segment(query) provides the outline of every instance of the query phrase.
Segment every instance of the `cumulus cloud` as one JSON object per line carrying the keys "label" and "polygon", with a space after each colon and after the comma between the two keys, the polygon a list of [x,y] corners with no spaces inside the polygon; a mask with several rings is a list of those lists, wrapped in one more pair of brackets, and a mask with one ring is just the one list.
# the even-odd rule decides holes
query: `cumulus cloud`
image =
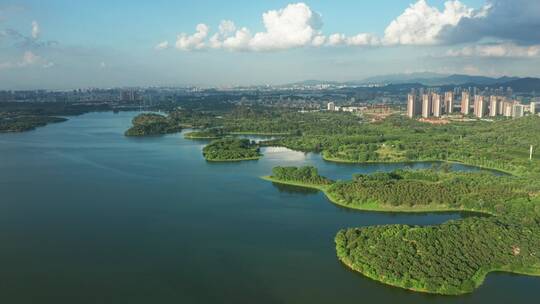
{"label": "cumulus cloud", "polygon": [[438,36],[445,27],[457,25],[462,18],[474,18],[474,10],[467,7],[459,1],[447,1],[444,5],[444,10],[442,11],[435,7],[429,6],[425,0],[420,0],[409,7],[386,28],[383,40],[385,44],[402,44],[407,45],[422,44],[426,45],[431,44],[435,44],[439,42]]}
{"label": "cumulus cloud", "polygon": [[380,44],[380,39],[374,35],[366,33],[362,33],[352,36],[347,36],[343,34],[339,33],[334,33],[328,37],[328,41],[326,45],[331,46],[375,46]]}
{"label": "cumulus cloud", "polygon": [[446,55],[450,57],[486,57],[499,58],[503,57],[514,58],[527,58],[540,57],[540,45],[526,46],[521,46],[511,43],[502,43],[500,44],[487,44],[471,46],[466,46],[459,49],[454,49],[447,51]]}
{"label": "cumulus cloud", "polygon": [[163,41],[159,43],[154,47],[157,50],[163,50],[169,48],[169,42],[167,41]]}
{"label": "cumulus cloud", "polygon": [[313,11],[304,3],[288,4],[285,8],[278,10],[272,10],[263,14],[263,23],[267,31],[256,33],[250,41],[250,48],[254,50],[264,51],[288,49],[309,45],[315,36],[319,34],[319,31],[322,26],[322,20],[321,15]]}
{"label": "cumulus cloud", "polygon": [[[191,35],[184,33],[177,36],[176,48],[187,51],[210,48],[237,51],[273,51],[304,47],[343,46],[359,47],[374,46],[450,44],[454,43],[480,41],[484,38],[496,38],[499,43],[504,42],[533,45],[540,44],[540,0],[487,0],[486,4],[476,9],[468,7],[458,0],[446,0],[443,9],[430,5],[427,0],[417,0],[387,26],[382,37],[367,33],[361,33],[350,36],[340,33],[335,33],[328,36],[322,33],[322,16],[304,3],[290,4],[281,9],[267,11],[261,16],[265,31],[253,33],[246,27],[238,28],[233,21],[225,20],[221,22],[216,33],[209,37],[209,27],[204,24],[198,24],[196,33]],[[514,54],[519,53],[515,49],[508,52]],[[163,49],[158,45],[157,49]]]}
{"label": "cumulus cloud", "polygon": [[196,27],[196,31],[194,34],[190,35],[183,33],[177,36],[176,47],[177,49],[189,51],[190,50],[198,50],[205,49],[206,45],[205,41],[208,35],[209,31],[209,27],[205,24],[198,24]]}
{"label": "cumulus cloud", "polygon": [[325,44],[327,39],[326,36],[322,35],[318,35],[314,37],[312,41],[312,45],[315,47],[319,47],[324,45]]}
{"label": "cumulus cloud", "polygon": [[222,43],[222,48],[230,50],[249,50],[251,46],[252,37],[250,31],[244,27],[236,31],[234,35],[226,38]]}
{"label": "cumulus cloud", "polygon": [[464,17],[454,26],[445,28],[439,37],[447,43],[454,43],[473,42],[478,41],[484,38],[491,39],[497,39],[505,41],[511,41],[523,45],[527,45],[540,44],[540,1],[536,0],[488,0],[487,5],[476,14],[480,17],[468,16]]}
{"label": "cumulus cloud", "polygon": [[278,10],[271,10],[264,13],[262,18],[265,31],[259,32],[252,34],[248,28],[244,27],[238,29],[234,23],[229,20],[225,20],[220,23],[218,32],[210,37],[208,43],[205,42],[209,30],[207,25],[201,24],[197,26],[197,33],[190,36],[184,33],[179,35],[176,45],[178,49],[185,50],[192,50],[203,49],[208,47],[216,49],[224,49],[236,51],[273,51],[308,46],[321,46],[325,40],[321,34],[320,29],[322,25],[322,19],[320,14],[312,10],[309,6],[304,3],[295,3]]}
{"label": "cumulus cloud", "polygon": [[211,48],[218,49],[222,47],[223,45],[223,41],[231,36],[236,30],[236,26],[233,21],[227,20],[222,20],[218,28],[220,30],[209,39],[209,45]]}

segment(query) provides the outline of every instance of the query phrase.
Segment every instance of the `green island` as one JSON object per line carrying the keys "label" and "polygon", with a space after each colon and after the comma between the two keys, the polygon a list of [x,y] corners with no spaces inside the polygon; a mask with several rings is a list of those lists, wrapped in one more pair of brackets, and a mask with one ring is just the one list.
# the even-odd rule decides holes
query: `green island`
{"label": "green island", "polygon": [[247,139],[235,138],[228,137],[212,141],[212,142],[203,148],[203,156],[207,161],[220,162],[225,162],[249,160],[258,160],[262,155],[260,152],[259,146],[254,142]]}
{"label": "green island", "polygon": [[175,133],[180,132],[182,128],[179,122],[171,115],[165,116],[158,114],[148,113],[140,114],[133,118],[132,123],[134,125],[125,132],[125,136],[141,136],[158,135]]}
{"label": "green island", "polygon": [[369,175],[357,174],[352,181],[333,181],[318,175],[316,167],[274,167],[271,176],[262,177],[271,182],[317,189],[325,193],[329,200],[338,205],[359,210],[397,212],[471,211],[489,215],[450,221],[441,225],[422,227],[418,226],[394,225],[344,229],[338,232],[335,238],[337,256],[346,266],[372,279],[394,286],[416,291],[449,295],[468,293],[480,286],[489,272],[502,271],[531,275],[540,275],[540,199],[537,193],[530,193],[523,185],[524,180],[515,176],[498,176],[488,172],[451,172],[444,168],[425,170],[398,170],[388,173],[377,173]]}

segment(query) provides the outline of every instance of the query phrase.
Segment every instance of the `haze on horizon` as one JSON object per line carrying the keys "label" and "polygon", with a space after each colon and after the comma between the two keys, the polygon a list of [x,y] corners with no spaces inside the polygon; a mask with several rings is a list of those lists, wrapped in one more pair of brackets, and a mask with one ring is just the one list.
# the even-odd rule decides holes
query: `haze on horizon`
{"label": "haze on horizon", "polygon": [[342,81],[353,81],[376,75],[421,72],[469,74],[491,76],[540,76],[540,0],[417,0],[345,1],[237,1],[226,3],[217,0],[191,1],[113,1],[23,0],[7,1],[0,5],[0,89],[64,89],[84,87],[197,85],[208,86],[231,85],[280,84],[311,79]]}

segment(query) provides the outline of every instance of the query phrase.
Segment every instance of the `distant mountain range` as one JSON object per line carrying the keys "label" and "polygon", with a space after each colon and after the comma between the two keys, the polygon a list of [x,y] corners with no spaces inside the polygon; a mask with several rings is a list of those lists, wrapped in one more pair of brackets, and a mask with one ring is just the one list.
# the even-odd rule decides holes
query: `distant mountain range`
{"label": "distant mountain range", "polygon": [[367,83],[389,84],[418,83],[428,86],[453,85],[473,84],[480,85],[491,85],[505,83],[512,81],[519,80],[519,77],[506,77],[494,78],[483,76],[475,76],[458,74],[450,75],[431,73],[414,73],[410,74],[401,74],[371,77],[363,80],[362,82]]}
{"label": "distant mountain range", "polygon": [[311,80],[295,83],[292,85],[321,85],[325,84],[330,85],[365,85],[369,84],[390,85],[415,84],[421,86],[463,86],[467,87],[471,86],[488,87],[510,87],[516,92],[536,92],[540,93],[540,78],[533,78],[507,77],[507,76],[495,78],[484,76],[477,76],[457,74],[451,75],[432,73],[412,73],[408,74],[398,74],[370,77],[360,81],[351,81],[345,82],[327,81]]}

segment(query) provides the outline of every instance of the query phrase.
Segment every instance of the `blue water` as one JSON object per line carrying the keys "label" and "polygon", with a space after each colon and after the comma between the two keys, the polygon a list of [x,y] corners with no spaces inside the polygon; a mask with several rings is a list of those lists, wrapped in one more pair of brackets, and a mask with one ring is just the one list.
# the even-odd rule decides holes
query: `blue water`
{"label": "blue water", "polygon": [[[262,160],[237,163],[206,163],[200,154],[205,142],[186,140],[181,134],[143,138],[125,138],[123,133],[136,113],[91,113],[26,133],[0,134],[0,303],[347,303],[531,303],[540,297],[540,278],[492,273],[481,288],[471,295],[459,297],[446,297],[418,294],[380,284],[348,270],[336,260],[333,239],[336,231],[346,227],[400,223],[415,224],[435,224],[468,215],[455,213],[435,214],[395,214],[352,211],[332,205],[320,192],[274,185],[259,178],[270,173],[274,165],[316,165],[323,175],[336,179],[348,179],[352,174],[394,170],[405,164],[348,165],[325,162],[316,154],[306,154],[279,148],[265,148]],[[411,164],[415,168],[431,167],[430,163]],[[454,165],[457,170],[477,170],[463,165]]]}

